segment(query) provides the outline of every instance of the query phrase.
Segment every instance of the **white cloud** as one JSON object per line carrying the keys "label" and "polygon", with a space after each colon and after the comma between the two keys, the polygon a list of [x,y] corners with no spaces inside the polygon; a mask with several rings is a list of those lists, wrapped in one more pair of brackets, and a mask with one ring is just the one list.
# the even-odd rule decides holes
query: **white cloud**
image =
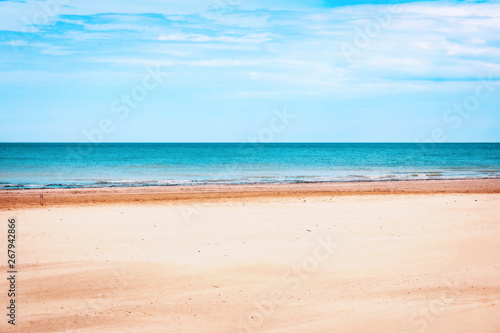
{"label": "white cloud", "polygon": [[[283,83],[303,87],[337,87],[348,82],[354,87],[373,87],[369,82],[381,83],[392,80],[451,80],[480,78],[490,74],[500,76],[500,48],[498,44],[500,33],[500,5],[491,3],[463,4],[440,2],[427,2],[403,4],[397,7],[382,5],[347,6],[330,9],[321,8],[280,12],[264,9],[264,4],[243,2],[216,11],[213,7],[213,1],[183,2],[172,0],[161,2],[146,0],[139,6],[130,0],[114,0],[99,2],[76,0],[67,7],[61,7],[60,13],[82,15],[107,14],[91,20],[81,17],[61,20],[61,22],[83,25],[84,31],[50,29],[41,38],[43,42],[37,45],[41,54],[70,55],[73,51],[84,55],[78,60],[87,63],[107,63],[119,66],[150,64],[171,67],[199,67],[214,71],[228,70],[249,80],[267,82],[271,84]],[[366,46],[355,45],[357,36],[375,23],[379,25],[377,33],[369,37]],[[30,3],[31,7],[9,3],[6,13],[18,13],[23,9],[37,10],[37,3]],[[347,61],[340,48],[343,42],[356,46],[351,61]],[[154,20],[143,13],[161,14],[170,21]],[[24,46],[22,39],[12,38],[5,45]],[[78,42],[71,51],[65,47],[68,42]],[[128,41],[126,45],[120,44],[114,51],[113,44],[124,40]],[[272,5],[278,8],[287,8],[285,2]],[[112,15],[118,8],[121,15]],[[86,58],[85,52],[93,55]]]}
{"label": "white cloud", "polygon": [[27,41],[21,40],[9,40],[11,41],[7,41],[0,43],[2,44],[12,46],[23,46],[28,45]]}
{"label": "white cloud", "polygon": [[266,42],[272,39],[265,34],[249,34],[242,36],[238,37],[228,36],[210,36],[198,34],[191,34],[177,33],[179,34],[163,35],[158,37],[158,40],[165,41],[172,41],[195,42],[221,42],[244,43],[259,43]]}
{"label": "white cloud", "polygon": [[69,55],[73,53],[73,52],[63,47],[50,44],[46,43],[34,43],[30,45],[32,46],[41,49],[40,52],[41,54],[52,55]]}

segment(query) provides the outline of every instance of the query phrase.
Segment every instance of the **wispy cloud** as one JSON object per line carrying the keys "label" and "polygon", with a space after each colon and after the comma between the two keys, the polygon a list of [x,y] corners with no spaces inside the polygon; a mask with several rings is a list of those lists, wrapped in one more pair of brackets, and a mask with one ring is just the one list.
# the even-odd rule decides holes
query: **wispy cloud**
{"label": "wispy cloud", "polygon": [[[165,84],[177,96],[198,96],[247,100],[254,98],[271,100],[300,98],[313,100],[319,98],[362,100],[371,96],[393,96],[458,91],[468,90],[471,81],[487,77],[500,79],[500,1],[424,1],[404,2],[396,6],[385,1],[304,1],[292,0],[264,1],[226,1],[208,0],[194,1],[118,0],[94,1],[73,0],[64,4],[47,9],[45,1],[0,1],[0,46],[2,79],[0,84],[40,84],[44,76],[61,85],[84,85],[88,87],[109,84],[109,94],[121,81],[132,82],[144,72],[144,66],[159,66],[171,74],[171,80]],[[351,46],[352,51],[347,59],[343,45]]]}
{"label": "wispy cloud", "polygon": [[242,43],[262,43],[273,39],[266,34],[248,34],[241,36],[210,36],[198,34],[187,34],[179,33],[181,34],[162,35],[158,37],[158,40],[165,41],[174,41],[197,42],[219,42]]}

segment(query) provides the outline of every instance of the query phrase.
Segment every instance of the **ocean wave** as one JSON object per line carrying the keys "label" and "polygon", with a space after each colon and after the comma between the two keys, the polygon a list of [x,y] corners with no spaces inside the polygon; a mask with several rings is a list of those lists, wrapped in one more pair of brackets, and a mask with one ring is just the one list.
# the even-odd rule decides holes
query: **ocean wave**
{"label": "ocean wave", "polygon": [[68,188],[93,188],[116,187],[140,187],[163,186],[184,186],[207,185],[241,185],[264,184],[288,184],[311,183],[353,182],[397,181],[412,180],[480,179],[496,179],[500,178],[498,173],[493,175],[485,176],[484,174],[468,175],[458,175],[442,173],[408,173],[397,175],[393,174],[375,175],[322,176],[284,176],[271,178],[267,177],[251,177],[239,179],[211,179],[189,180],[190,179],[177,180],[102,180],[82,182],[78,183],[73,182],[63,183],[30,184],[24,183],[0,183],[0,189],[6,190],[23,189],[45,189]]}

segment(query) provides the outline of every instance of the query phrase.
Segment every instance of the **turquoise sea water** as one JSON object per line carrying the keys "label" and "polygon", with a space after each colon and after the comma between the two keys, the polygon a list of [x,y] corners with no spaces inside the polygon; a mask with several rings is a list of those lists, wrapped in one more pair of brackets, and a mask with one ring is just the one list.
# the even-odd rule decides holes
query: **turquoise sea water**
{"label": "turquoise sea water", "polygon": [[437,144],[401,143],[230,143],[108,143],[104,144],[52,143],[0,143],[0,188],[16,189],[23,188],[91,187],[221,184],[276,183],[395,180],[429,179],[500,178],[500,143],[441,143]]}

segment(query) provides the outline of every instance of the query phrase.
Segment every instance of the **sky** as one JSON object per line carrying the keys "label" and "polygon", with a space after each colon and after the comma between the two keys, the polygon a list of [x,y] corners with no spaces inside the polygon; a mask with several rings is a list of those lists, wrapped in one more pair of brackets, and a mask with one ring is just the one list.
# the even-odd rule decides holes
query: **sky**
{"label": "sky", "polygon": [[287,0],[142,0],[90,0],[4,1],[0,2],[0,142],[381,142],[500,142],[500,1],[439,1],[313,0],[309,1]]}

